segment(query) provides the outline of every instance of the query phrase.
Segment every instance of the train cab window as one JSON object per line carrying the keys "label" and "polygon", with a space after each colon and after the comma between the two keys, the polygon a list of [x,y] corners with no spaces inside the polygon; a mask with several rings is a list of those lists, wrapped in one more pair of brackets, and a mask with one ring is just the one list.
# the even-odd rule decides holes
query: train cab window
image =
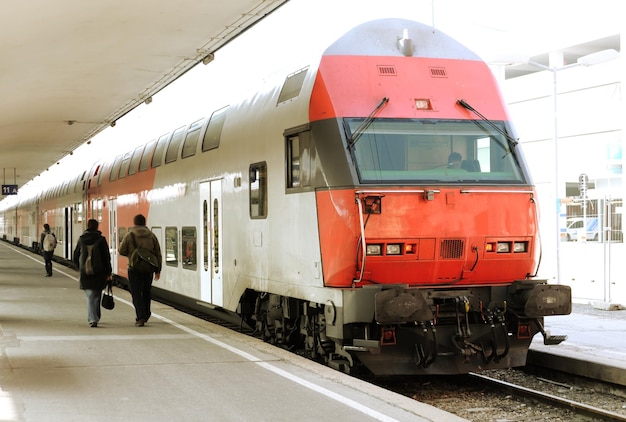
{"label": "train cab window", "polygon": [[165,161],[166,164],[176,161],[178,157],[178,153],[180,146],[185,134],[185,127],[182,127],[176,130],[175,130],[173,134],[166,152]]}
{"label": "train cab window", "polygon": [[249,210],[251,218],[256,219],[267,218],[267,166],[265,162],[250,165],[249,170],[249,203],[250,207]]}
{"label": "train cab window", "polygon": [[306,131],[296,134],[287,136],[286,139],[287,178],[286,185],[288,189],[301,188],[310,187],[311,170],[310,137],[310,132]]}
{"label": "train cab window", "polygon": [[124,154],[121,164],[118,176],[118,179],[124,178],[128,173],[128,171],[131,159],[131,154],[132,153],[128,152]]}
{"label": "train cab window", "polygon": [[277,104],[290,100],[299,96],[304,80],[307,74],[308,68],[304,68],[299,70],[292,74],[288,75],[284,83],[282,88],[278,99]]}
{"label": "train cab window", "polygon": [[161,136],[158,140],[152,159],[151,163],[151,167],[154,168],[160,166],[162,163],[163,155],[170,135],[169,133]]}
{"label": "train cab window", "polygon": [[[505,123],[498,121],[473,121],[399,119],[374,119],[370,121],[361,118],[355,119],[351,118],[345,120],[347,131],[348,145],[361,183],[409,183],[436,182],[460,184],[525,184],[527,180],[511,142]],[[457,160],[451,160],[452,155],[456,156]]]}
{"label": "train cab window", "polygon": [[118,156],[114,161],[112,169],[110,175],[110,181],[113,181],[117,180],[118,175],[121,165],[123,156]]}
{"label": "train cab window", "polygon": [[150,160],[155,149],[156,145],[156,140],[153,140],[147,143],[145,147],[139,164],[139,172],[146,171],[150,166]]}
{"label": "train cab window", "polygon": [[195,270],[197,267],[197,232],[195,227],[182,227],[181,231],[182,243],[182,267],[185,269]]}
{"label": "train cab window", "polygon": [[130,163],[128,171],[128,175],[132,175],[138,172],[138,165],[140,161],[144,147],[143,145],[141,146],[136,148],[134,152],[133,153]]}
{"label": "train cab window", "polygon": [[202,144],[202,153],[219,147],[222,130],[226,119],[229,106],[226,106],[213,112],[211,116],[204,134]]}
{"label": "train cab window", "polygon": [[178,266],[178,231],[176,227],[165,227],[165,259],[166,265],[175,267]]}
{"label": "train cab window", "polygon": [[183,144],[181,156],[183,159],[191,156],[195,155],[199,138],[200,132],[204,123],[204,119],[201,119],[191,124],[188,130]]}

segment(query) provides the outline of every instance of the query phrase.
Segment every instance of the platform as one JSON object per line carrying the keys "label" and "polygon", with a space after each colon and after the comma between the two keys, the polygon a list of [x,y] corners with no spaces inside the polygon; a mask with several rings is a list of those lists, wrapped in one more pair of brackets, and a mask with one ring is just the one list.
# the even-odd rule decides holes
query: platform
{"label": "platform", "polygon": [[568,336],[567,340],[558,345],[544,346],[542,335],[537,335],[533,340],[527,361],[531,364],[542,366],[626,386],[626,310],[607,307],[603,309],[589,304],[574,304],[571,315],[549,317],[545,317],[545,328],[555,335],[563,334]]}
{"label": "platform", "polygon": [[343,422],[358,421],[463,421],[456,416],[403,396],[382,389],[271,346],[261,341],[226,329],[154,302],[150,321],[143,327],[134,327],[134,313],[128,291],[114,288],[116,307],[111,311],[102,309],[102,318],[97,328],[90,327],[87,320],[85,295],[78,287],[77,272],[55,263],[52,277],[44,277],[43,258],[5,242],[0,243],[0,421],[135,421],[308,421],[339,420]]}

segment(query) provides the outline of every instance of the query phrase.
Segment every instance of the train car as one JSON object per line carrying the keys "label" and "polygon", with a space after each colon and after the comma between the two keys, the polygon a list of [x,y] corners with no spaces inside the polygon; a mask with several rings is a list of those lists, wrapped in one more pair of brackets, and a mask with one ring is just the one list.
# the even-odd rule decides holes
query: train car
{"label": "train car", "polygon": [[[541,255],[536,194],[494,76],[482,59],[456,41],[429,26],[403,19],[384,19],[361,24],[334,42],[311,65],[296,70],[246,97],[108,161],[98,162],[58,190],[3,212],[4,233],[19,239],[28,224],[39,226],[54,216],[74,243],[79,233],[76,227],[88,218],[97,218],[110,241],[117,276],[126,278],[126,258],[117,256],[117,247],[136,214],[142,213],[161,242],[164,258],[163,271],[154,288],[183,300],[239,317],[271,342],[288,347],[302,346],[312,355],[345,372],[362,365],[375,374],[455,374],[525,365],[527,350],[534,335],[541,332],[547,345],[564,340],[543,330],[543,316],[571,313],[570,288],[535,278]],[[26,222],[11,221],[20,212],[32,215]]]}

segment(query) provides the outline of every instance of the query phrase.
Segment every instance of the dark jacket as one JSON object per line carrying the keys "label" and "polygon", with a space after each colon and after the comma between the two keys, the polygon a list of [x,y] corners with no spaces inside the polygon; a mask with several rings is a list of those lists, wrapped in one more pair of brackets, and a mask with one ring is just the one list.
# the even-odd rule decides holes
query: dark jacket
{"label": "dark jacket", "polygon": [[[102,236],[101,231],[95,230],[87,230],[80,236],[73,254],[72,260],[80,271],[80,289],[101,290],[105,288],[108,277],[112,274],[112,270],[109,247],[106,239]],[[87,275],[85,272],[86,251],[84,254],[83,249],[85,245],[93,245],[97,243],[92,252],[92,261],[98,260],[101,265],[101,269],[92,275]],[[97,258],[93,257],[98,254]]]}
{"label": "dark jacket", "polygon": [[158,267],[155,272],[160,274],[162,266],[162,256],[160,246],[157,237],[152,232],[152,231],[145,226],[135,226],[130,229],[123,239],[118,250],[121,256],[129,256],[134,249],[138,246],[152,251],[158,259]]}

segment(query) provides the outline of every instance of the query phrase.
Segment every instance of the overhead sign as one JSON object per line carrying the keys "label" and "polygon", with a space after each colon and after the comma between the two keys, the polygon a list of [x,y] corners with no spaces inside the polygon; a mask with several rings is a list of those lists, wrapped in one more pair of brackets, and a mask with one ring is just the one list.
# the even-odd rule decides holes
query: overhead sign
{"label": "overhead sign", "polygon": [[8,185],[3,183],[2,188],[2,195],[17,195],[18,193],[18,185],[16,184],[12,184]]}

